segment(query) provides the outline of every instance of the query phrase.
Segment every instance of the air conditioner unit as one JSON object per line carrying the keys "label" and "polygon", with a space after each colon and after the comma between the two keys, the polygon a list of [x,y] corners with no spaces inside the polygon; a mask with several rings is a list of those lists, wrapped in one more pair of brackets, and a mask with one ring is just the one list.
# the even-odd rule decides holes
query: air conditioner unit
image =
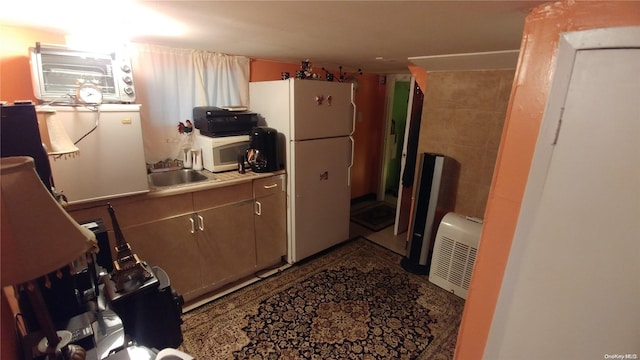
{"label": "air conditioner unit", "polygon": [[450,212],[444,216],[438,228],[431,261],[429,281],[442,288],[466,300],[466,298],[474,266],[482,228],[482,220],[480,219],[461,215]]}

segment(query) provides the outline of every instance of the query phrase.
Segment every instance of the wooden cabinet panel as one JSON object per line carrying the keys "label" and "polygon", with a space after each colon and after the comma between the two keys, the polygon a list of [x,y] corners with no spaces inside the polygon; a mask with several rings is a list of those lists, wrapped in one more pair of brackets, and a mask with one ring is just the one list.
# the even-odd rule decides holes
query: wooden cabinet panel
{"label": "wooden cabinet panel", "polygon": [[113,207],[121,229],[128,227],[186,214],[193,212],[192,194],[190,193],[176,195],[153,198],[138,196],[127,198],[114,199],[109,201],[104,201],[88,204],[86,208],[83,208],[78,205],[69,210],[70,215],[79,222],[101,218],[107,230],[113,230],[112,224],[107,209],[107,204],[111,203]]}
{"label": "wooden cabinet panel", "polygon": [[169,196],[158,198],[148,198],[142,199],[133,203],[129,203],[113,205],[120,225],[123,228],[131,226],[169,218],[193,212],[192,196],[188,193]]}
{"label": "wooden cabinet panel", "polygon": [[254,198],[257,198],[268,195],[281,193],[285,191],[286,184],[285,180],[285,175],[278,175],[280,176],[275,176],[264,178],[254,180],[253,185]]}
{"label": "wooden cabinet panel", "polygon": [[255,243],[257,258],[257,268],[260,269],[277,264],[281,261],[281,257],[286,255],[287,247],[286,222],[286,203],[285,180],[284,175],[267,178],[254,180],[255,210],[254,222],[255,224]]}
{"label": "wooden cabinet panel", "polygon": [[256,271],[256,249],[254,239],[253,212],[253,204],[251,200],[240,202],[199,212],[195,215],[202,217],[203,228],[198,231],[198,240],[202,273],[202,278],[204,286],[221,285],[248,275]]}
{"label": "wooden cabinet panel", "polygon": [[177,217],[130,227],[122,230],[126,240],[130,245],[133,252],[142,260],[153,266],[158,266],[165,270],[169,276],[173,288],[184,296],[190,292],[201,287],[201,273],[198,259],[200,255],[200,250],[194,236],[191,232],[191,224],[192,214]]}
{"label": "wooden cabinet panel", "polygon": [[191,193],[193,194],[193,210],[198,211],[212,208],[218,206],[242,201],[252,199],[252,183],[248,182],[244,183]]}

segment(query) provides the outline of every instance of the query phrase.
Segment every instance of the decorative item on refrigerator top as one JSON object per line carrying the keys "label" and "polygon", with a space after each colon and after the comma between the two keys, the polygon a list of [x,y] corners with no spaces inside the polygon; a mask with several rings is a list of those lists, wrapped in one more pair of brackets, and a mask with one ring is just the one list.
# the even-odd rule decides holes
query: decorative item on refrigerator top
{"label": "decorative item on refrigerator top", "polygon": [[259,173],[277,171],[280,167],[280,162],[278,158],[278,132],[273,128],[260,126],[262,127],[255,127],[251,132],[251,138],[249,147],[246,151],[246,156],[247,162],[253,171]]}
{"label": "decorative item on refrigerator top", "polygon": [[258,120],[257,114],[246,110],[246,108],[229,108],[225,109],[216,107],[193,107],[193,118],[195,127],[200,130],[200,134],[211,137],[218,137],[244,135],[249,135],[253,127],[257,126]]}

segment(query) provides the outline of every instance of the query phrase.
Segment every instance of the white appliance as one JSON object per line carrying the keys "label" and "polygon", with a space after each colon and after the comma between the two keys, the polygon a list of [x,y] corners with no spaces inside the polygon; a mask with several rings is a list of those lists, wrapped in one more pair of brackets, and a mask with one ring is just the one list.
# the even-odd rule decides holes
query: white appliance
{"label": "white appliance", "polygon": [[219,137],[212,137],[200,134],[197,128],[193,146],[196,150],[201,149],[203,167],[212,172],[220,172],[238,169],[238,155],[244,155],[247,148],[249,148],[250,139],[250,135],[242,135]]}
{"label": "white appliance", "polygon": [[131,103],[135,101],[135,94],[131,62],[124,49],[112,52],[93,52],[70,48],[63,45],[56,45],[36,43],[35,47],[29,48],[32,80],[35,97],[40,100],[61,103],[78,103],[77,92],[82,84],[90,84],[98,87],[102,94],[104,103]]}
{"label": "white appliance", "polygon": [[83,106],[38,106],[36,111],[54,110],[57,118],[80,151],[78,155],[58,158],[51,156],[50,161],[55,189],[66,196],[70,204],[148,192],[149,188],[144,154],[139,104],[104,104],[97,107],[98,112]]}
{"label": "white appliance", "polygon": [[440,287],[451,292],[460,297],[466,299],[478,249],[482,228],[482,220],[449,212],[443,218],[438,228],[430,267],[429,280]]}
{"label": "white appliance", "polygon": [[353,140],[355,105],[353,101],[353,89],[351,84],[313,80],[286,79],[282,80],[250,83],[250,109],[264,118],[267,126],[274,128],[282,135],[285,151],[288,192],[287,196],[288,244],[287,261],[292,264],[348,239],[351,195],[350,172],[353,162]]}

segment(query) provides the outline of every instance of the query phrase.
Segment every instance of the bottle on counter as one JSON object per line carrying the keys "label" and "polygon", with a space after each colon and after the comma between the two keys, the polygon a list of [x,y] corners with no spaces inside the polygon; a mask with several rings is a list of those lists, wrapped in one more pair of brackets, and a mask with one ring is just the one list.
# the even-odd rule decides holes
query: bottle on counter
{"label": "bottle on counter", "polygon": [[183,161],[183,168],[192,168],[193,166],[193,159],[192,150],[188,148],[184,148],[183,150],[184,154]]}
{"label": "bottle on counter", "polygon": [[201,149],[193,149],[191,150],[192,156],[192,168],[195,170],[203,170],[202,152]]}

